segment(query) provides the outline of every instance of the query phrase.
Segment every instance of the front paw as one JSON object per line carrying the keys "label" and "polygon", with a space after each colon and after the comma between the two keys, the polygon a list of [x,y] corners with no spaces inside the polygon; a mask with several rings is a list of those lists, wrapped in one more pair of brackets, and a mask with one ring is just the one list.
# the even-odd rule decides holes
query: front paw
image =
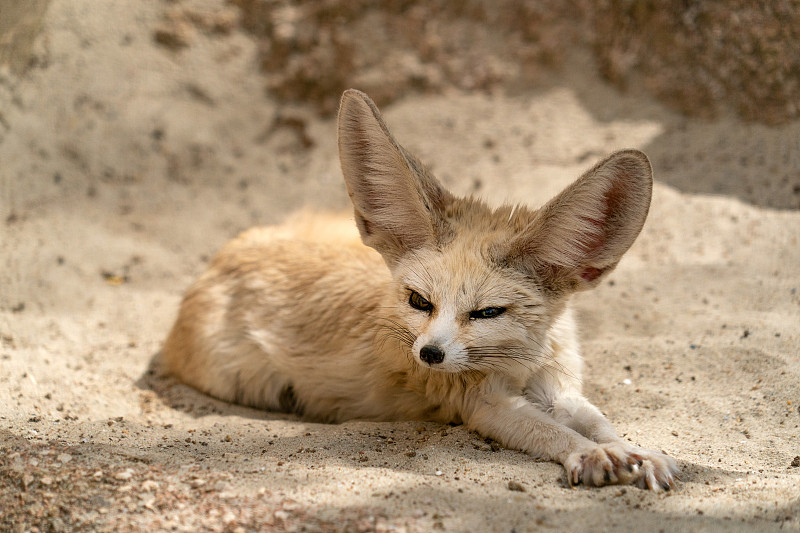
{"label": "front paw", "polygon": [[570,454],[564,465],[571,485],[583,484],[587,486],[600,486],[616,484],[634,484],[640,487],[656,491],[674,488],[674,481],[678,470],[675,461],[671,458],[658,452],[632,447],[623,442],[612,442],[595,445],[591,448]]}
{"label": "front paw", "polygon": [[641,462],[640,468],[641,473],[641,477],[636,481],[636,485],[640,488],[654,491],[667,490],[675,489],[675,480],[679,471],[677,464],[674,459],[662,453],[650,450],[640,449],[634,449],[634,454]]}

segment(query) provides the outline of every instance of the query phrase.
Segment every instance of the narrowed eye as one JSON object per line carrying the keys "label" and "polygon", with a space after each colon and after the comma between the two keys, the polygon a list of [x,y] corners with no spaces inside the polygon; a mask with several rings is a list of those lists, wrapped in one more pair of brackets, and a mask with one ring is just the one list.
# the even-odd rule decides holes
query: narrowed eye
{"label": "narrowed eye", "polygon": [[503,307],[488,307],[483,309],[472,311],[469,315],[470,319],[478,319],[493,318],[498,316],[502,314],[507,310]]}
{"label": "narrowed eye", "polygon": [[418,293],[412,290],[409,299],[409,305],[416,309],[423,311],[430,312],[433,310],[433,304],[432,304]]}
{"label": "narrowed eye", "polygon": [[409,305],[416,309],[428,312],[432,311],[433,306],[428,300],[421,296],[418,292],[411,290],[409,301]]}

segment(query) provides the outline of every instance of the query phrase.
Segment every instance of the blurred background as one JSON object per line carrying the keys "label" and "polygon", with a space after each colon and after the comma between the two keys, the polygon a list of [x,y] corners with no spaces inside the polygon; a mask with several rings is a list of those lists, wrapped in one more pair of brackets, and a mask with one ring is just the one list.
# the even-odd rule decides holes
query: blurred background
{"label": "blurred background", "polygon": [[[751,125],[784,126],[798,118],[800,107],[800,2],[793,0],[704,2],[680,0],[543,0],[539,1],[483,0],[430,1],[396,0],[377,2],[362,0],[287,1],[281,0],[164,0],[144,6],[122,1],[112,7],[90,2],[54,3],[48,16],[48,0],[0,0],[0,63],[13,74],[34,73],[55,64],[60,51],[69,56],[62,82],[86,83],[86,78],[106,77],[101,86],[125,94],[117,85],[126,76],[167,85],[170,75],[161,60],[194,75],[194,81],[183,81],[186,92],[202,105],[217,106],[210,84],[215,70],[223,77],[215,82],[238,83],[217,67],[248,54],[246,68],[261,75],[257,91],[276,105],[275,112],[262,140],[277,132],[293,134],[301,148],[310,148],[314,141],[307,135],[304,110],[324,118],[334,115],[340,93],[348,87],[359,87],[382,106],[412,95],[435,95],[449,92],[518,95],[557,85],[569,85],[591,105],[594,77],[628,95],[646,95],[680,116],[711,120],[733,117]],[[690,192],[733,194],[753,203],[779,208],[800,207],[800,176],[795,172],[797,144],[786,139],[797,130],[776,130],[779,141],[758,151],[768,162],[759,163],[757,154],[742,153],[739,135],[702,145],[692,172],[666,153],[663,157],[664,180]],[[34,46],[45,16],[80,42],[61,43],[55,35],[47,35]],[[744,157],[740,176],[720,175],[714,168],[714,158]],[[591,111],[599,117],[621,112],[600,100]],[[128,59],[137,53],[147,57],[149,47],[160,49],[160,61]],[[214,50],[216,68],[205,67],[197,58]],[[98,45],[116,60],[103,63],[91,50]],[[85,100],[61,103],[78,111],[94,106]],[[1,118],[0,140],[9,132],[8,118]],[[5,106],[13,106],[15,98],[6,93]],[[246,45],[231,35],[244,33]]]}

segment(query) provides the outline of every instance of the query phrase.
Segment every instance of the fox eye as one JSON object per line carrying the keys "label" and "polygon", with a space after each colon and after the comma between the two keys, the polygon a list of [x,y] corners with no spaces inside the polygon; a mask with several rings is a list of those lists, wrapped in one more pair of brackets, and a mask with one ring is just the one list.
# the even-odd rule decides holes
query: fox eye
{"label": "fox eye", "polygon": [[478,319],[493,318],[498,316],[502,314],[507,310],[503,307],[488,307],[483,309],[472,311],[469,315],[470,319]]}
{"label": "fox eye", "polygon": [[432,304],[418,293],[412,290],[409,299],[409,305],[414,308],[422,311],[431,312],[433,309],[433,304]]}

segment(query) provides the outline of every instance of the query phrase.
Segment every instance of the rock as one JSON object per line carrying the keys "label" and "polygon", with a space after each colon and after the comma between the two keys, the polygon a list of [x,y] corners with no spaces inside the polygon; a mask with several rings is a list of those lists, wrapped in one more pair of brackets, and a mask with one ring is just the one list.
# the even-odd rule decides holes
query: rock
{"label": "rock", "polygon": [[508,482],[508,489],[512,491],[523,492],[527,491],[526,490],[523,485],[516,481],[512,480]]}
{"label": "rock", "polygon": [[57,460],[63,464],[67,463],[68,462],[72,459],[72,455],[65,453],[61,453],[57,458]]}
{"label": "rock", "polygon": [[114,475],[114,478],[118,480],[125,481],[130,480],[133,476],[133,471],[129,468]]}
{"label": "rock", "polygon": [[151,480],[145,480],[141,485],[141,490],[145,492],[152,492],[158,489],[159,485],[157,481]]}

